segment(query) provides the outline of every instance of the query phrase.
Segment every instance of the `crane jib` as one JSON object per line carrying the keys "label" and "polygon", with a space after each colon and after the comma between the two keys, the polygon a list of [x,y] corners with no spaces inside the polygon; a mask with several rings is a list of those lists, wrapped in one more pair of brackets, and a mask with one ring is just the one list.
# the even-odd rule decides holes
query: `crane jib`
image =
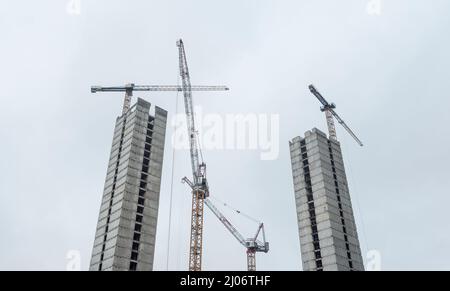
{"label": "crane jib", "polygon": [[334,110],[337,106],[333,103],[329,103],[317,90],[313,85],[309,85],[309,89],[314,96],[323,104],[323,108],[322,106],[320,110],[325,112],[327,119],[327,123],[329,131],[329,135],[332,140],[337,140],[334,125],[333,116],[359,145],[363,147],[363,144],[359,138],[356,135],[346,124]]}

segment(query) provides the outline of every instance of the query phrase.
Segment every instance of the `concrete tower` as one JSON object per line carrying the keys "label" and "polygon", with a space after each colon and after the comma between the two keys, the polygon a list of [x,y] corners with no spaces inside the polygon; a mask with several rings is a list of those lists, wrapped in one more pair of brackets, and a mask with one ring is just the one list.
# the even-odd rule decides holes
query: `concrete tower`
{"label": "concrete tower", "polygon": [[311,131],[306,132],[304,138],[297,137],[290,141],[290,149],[299,231],[302,256],[303,270],[308,271],[363,271],[364,269],[358,237],[353,213],[341,150],[339,142],[327,138],[326,134],[315,128]]}
{"label": "concrete tower", "polygon": [[153,270],[153,265],[162,168],[167,117],[167,112],[161,108],[155,107],[154,117],[150,115],[150,104],[142,99],[138,99],[137,103],[121,116],[117,118],[116,123],[107,173],[90,266],[90,270],[96,271],[100,270]]}

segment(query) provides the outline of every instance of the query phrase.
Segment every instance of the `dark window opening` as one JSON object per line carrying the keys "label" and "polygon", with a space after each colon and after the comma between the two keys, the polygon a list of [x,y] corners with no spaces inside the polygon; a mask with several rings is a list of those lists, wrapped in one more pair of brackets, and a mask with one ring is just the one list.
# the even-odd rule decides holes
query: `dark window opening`
{"label": "dark window opening", "polygon": [[142,182],[141,180],[140,184],[140,188],[141,188],[145,189],[147,184],[146,182]]}
{"label": "dark window opening", "polygon": [[131,254],[131,260],[132,260],[136,261],[138,258],[138,253],[133,251]]}
{"label": "dark window opening", "polygon": [[315,258],[317,259],[321,259],[322,258],[321,255],[320,251],[316,252],[315,253]]}
{"label": "dark window opening", "polygon": [[135,231],[137,232],[141,232],[142,226],[141,224],[136,224],[135,227]]}
{"label": "dark window opening", "polygon": [[144,205],[144,203],[145,199],[143,198],[138,198],[138,204],[140,205]]}
{"label": "dark window opening", "polygon": [[148,173],[149,167],[148,166],[144,166],[143,165],[142,170],[144,173]]}
{"label": "dark window opening", "polygon": [[133,238],[134,241],[140,241],[140,236],[142,236],[138,233],[134,233]]}
{"label": "dark window opening", "polygon": [[137,251],[139,250],[139,243],[135,242],[133,242],[132,246],[132,250]]}
{"label": "dark window opening", "polygon": [[136,271],[137,269],[137,263],[135,262],[130,262],[130,271]]}
{"label": "dark window opening", "polygon": [[148,167],[149,165],[149,159],[145,158],[144,157],[143,164],[144,166]]}
{"label": "dark window opening", "polygon": [[317,260],[316,263],[317,268],[322,268],[323,267],[322,262],[322,260]]}
{"label": "dark window opening", "polygon": [[314,248],[316,250],[320,250],[320,246],[319,242],[313,242]]}
{"label": "dark window opening", "polygon": [[137,209],[137,213],[142,214],[144,209],[144,207],[140,206],[138,206]]}
{"label": "dark window opening", "polygon": [[312,237],[313,237],[313,241],[319,241],[319,237],[318,234],[313,234]]}
{"label": "dark window opening", "polygon": [[139,196],[144,197],[146,192],[145,190],[141,189],[139,191]]}
{"label": "dark window opening", "polygon": [[136,218],[136,222],[141,223],[142,223],[143,219],[143,216],[141,215],[137,215]]}

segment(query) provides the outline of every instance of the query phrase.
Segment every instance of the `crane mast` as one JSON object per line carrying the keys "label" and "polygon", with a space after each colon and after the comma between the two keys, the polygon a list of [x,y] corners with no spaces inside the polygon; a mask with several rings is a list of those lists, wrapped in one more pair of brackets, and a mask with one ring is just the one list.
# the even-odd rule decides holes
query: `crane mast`
{"label": "crane mast", "polygon": [[[201,271],[202,247],[204,204],[208,207],[237,240],[247,249],[247,253],[248,271],[256,271],[256,260],[255,256],[256,252],[268,252],[269,246],[268,242],[265,243],[264,226],[261,222],[255,237],[246,240],[239,232],[229,221],[214,205],[209,199],[209,188],[206,177],[206,164],[202,161],[200,164],[199,157],[199,146],[197,142],[197,133],[195,127],[192,94],[193,87],[191,86],[189,73],[184,45],[181,39],[176,43],[179,49],[179,64],[180,74],[182,81],[182,90],[184,95],[184,99],[190,145],[191,164],[193,176],[192,181],[185,177],[181,180],[192,188],[192,205],[191,228],[189,271]],[[264,238],[264,243],[259,242],[257,239],[261,230]]]}
{"label": "crane mast", "polygon": [[179,50],[179,68],[182,81],[182,89],[184,97],[185,109],[189,139],[192,173],[192,181],[185,177],[183,181],[189,184],[192,190],[192,202],[191,225],[190,249],[189,260],[189,271],[201,271],[203,234],[204,208],[204,201],[209,195],[209,188],[206,177],[206,164],[199,159],[199,146],[197,142],[197,132],[195,126],[192,93],[192,89],[183,41],[181,39],[176,42]]}

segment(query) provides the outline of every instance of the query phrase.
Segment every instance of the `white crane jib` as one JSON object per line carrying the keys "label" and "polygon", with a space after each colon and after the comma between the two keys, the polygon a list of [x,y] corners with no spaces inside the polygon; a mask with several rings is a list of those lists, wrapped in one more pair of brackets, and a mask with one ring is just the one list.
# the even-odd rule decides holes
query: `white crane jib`
{"label": "white crane jib", "polygon": [[186,119],[187,119],[187,127],[189,138],[192,173],[192,181],[185,177],[182,179],[192,188],[192,202],[191,225],[190,251],[189,260],[189,271],[201,271],[202,250],[203,236],[203,223],[204,201],[209,195],[209,188],[206,176],[206,164],[200,160],[199,154],[200,150],[197,140],[197,132],[195,126],[192,93],[193,88],[190,82],[190,78],[183,41],[181,39],[177,41],[177,45],[179,52],[179,68],[182,81],[182,89],[184,98]]}
{"label": "white crane jib", "polygon": [[348,127],[344,121],[334,110],[337,106],[333,103],[329,103],[318,91],[313,85],[309,85],[309,89],[312,94],[324,105],[320,108],[322,112],[325,112],[327,123],[330,138],[337,141],[336,129],[335,128],[333,116],[344,128],[361,147],[363,144],[353,131]]}

